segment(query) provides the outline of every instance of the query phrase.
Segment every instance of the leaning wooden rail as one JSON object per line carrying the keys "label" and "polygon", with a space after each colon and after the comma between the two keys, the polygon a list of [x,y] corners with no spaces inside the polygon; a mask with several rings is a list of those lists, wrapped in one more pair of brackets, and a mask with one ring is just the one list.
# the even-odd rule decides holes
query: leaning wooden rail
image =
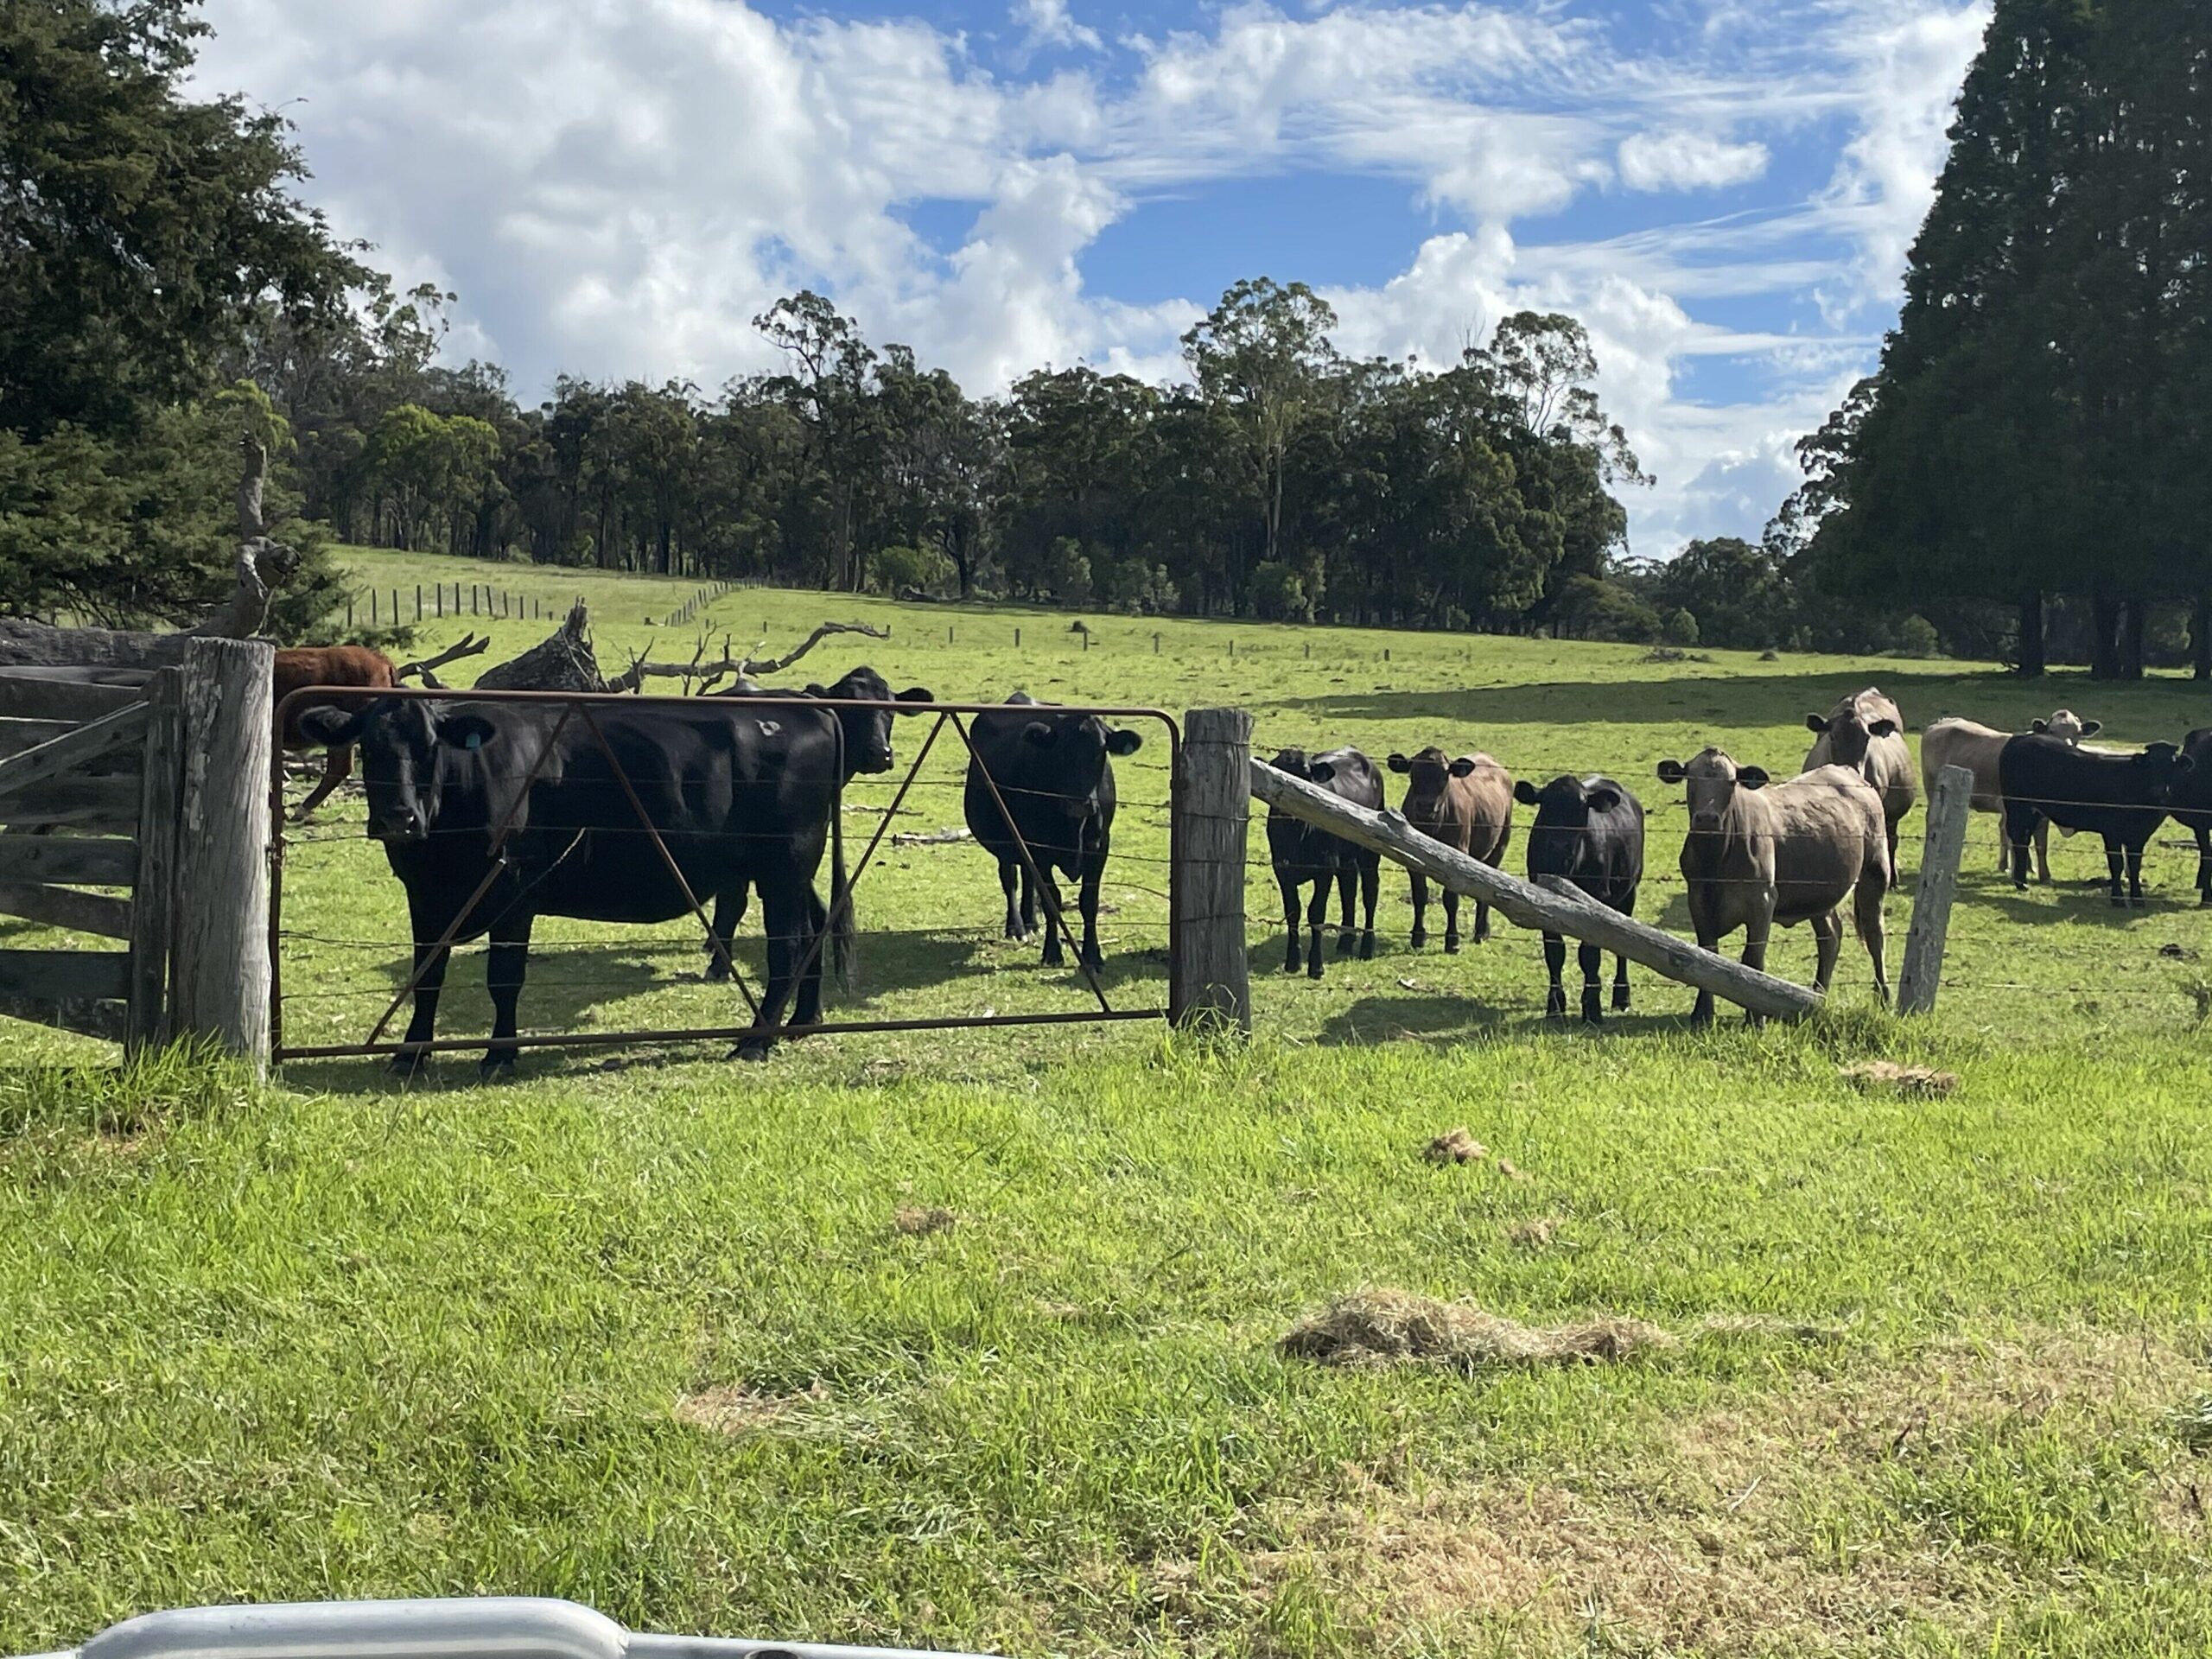
{"label": "leaning wooden rail", "polygon": [[1250,792],[1267,803],[1421,872],[1447,888],[1485,900],[1521,927],[1579,938],[1761,1015],[1801,1018],[1822,1006],[1818,994],[1700,948],[1602,906],[1557,879],[1540,887],[1489,867],[1422,834],[1396,810],[1376,812],[1355,805],[1255,758],[1249,764]]}

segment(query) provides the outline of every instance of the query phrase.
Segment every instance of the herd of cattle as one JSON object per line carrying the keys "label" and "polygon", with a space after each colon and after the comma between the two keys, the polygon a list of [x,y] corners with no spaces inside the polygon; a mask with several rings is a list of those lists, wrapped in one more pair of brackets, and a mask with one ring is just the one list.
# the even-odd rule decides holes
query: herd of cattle
{"label": "herd of cattle", "polygon": [[[738,1052],[764,1055],[787,1004],[798,1028],[821,1020],[823,954],[842,975],[854,927],[836,804],[845,784],[893,767],[893,722],[933,702],[926,689],[893,690],[864,666],[830,685],[778,693],[749,685],[687,700],[601,703],[588,721],[563,719],[558,704],[408,696],[290,704],[280,741],[331,755],[321,799],[359,750],[368,803],[367,825],[407,893],[415,954],[413,1014],[395,1064],[410,1070],[428,1052],[450,945],[487,937],[493,1025],[484,1069],[512,1067],[531,927],[539,915],[620,923],[664,923],[713,899],[709,976],[728,977],[734,931],[757,893],[767,938],[768,981],[756,1026]],[[1817,986],[1828,988],[1840,950],[1846,899],[1885,1001],[1884,901],[1895,882],[1898,827],[1920,792],[1897,705],[1872,688],[1807,721],[1816,737],[1798,775],[1780,781],[1713,747],[1656,768],[1661,781],[1686,790],[1689,823],[1679,863],[1699,944],[1708,950],[1740,930],[1746,964],[1763,967],[1772,928],[1808,923],[1817,937]],[[1972,772],[1974,809],[1999,813],[2014,883],[2025,887],[2030,842],[2048,881],[2047,825],[2102,837],[2114,905],[2140,902],[2143,848],[2169,815],[2196,831],[2201,902],[2212,906],[2212,728],[2128,753],[2085,747],[2100,728],[2063,710],[2017,735],[1953,718],[1927,727],[1920,766],[1929,785],[1946,765]],[[1046,964],[1064,962],[1059,876],[1077,883],[1082,964],[1102,964],[1096,919],[1117,804],[1113,762],[1141,747],[1137,732],[1019,694],[972,719],[963,810],[969,833],[998,866],[1007,938],[1027,940],[1042,925]],[[1516,804],[1534,810],[1524,848],[1529,877],[1557,877],[1624,915],[1633,914],[1645,867],[1644,809],[1627,785],[1604,774],[1516,781],[1497,759],[1432,747],[1385,763],[1406,780],[1402,812],[1422,833],[1495,868],[1507,855]],[[1329,891],[1340,896],[1338,955],[1373,956],[1381,857],[1275,806],[1267,818],[1268,854],[1282,896],[1287,970],[1320,978]],[[1271,765],[1358,806],[1382,808],[1382,771],[1357,747],[1280,751]],[[1582,1019],[1601,1020],[1601,951],[1581,944]],[[1565,1016],[1564,939],[1545,935],[1548,1014]],[[1428,881],[1412,874],[1413,945],[1427,941]],[[1445,951],[1460,948],[1460,895],[1443,891]],[[1630,1007],[1627,963],[1617,961],[1612,1008]],[[832,866],[830,904],[814,888],[825,852]],[[1489,906],[1476,902],[1472,938],[1489,937]],[[1710,1020],[1713,999],[1701,993],[1692,1018]]]}

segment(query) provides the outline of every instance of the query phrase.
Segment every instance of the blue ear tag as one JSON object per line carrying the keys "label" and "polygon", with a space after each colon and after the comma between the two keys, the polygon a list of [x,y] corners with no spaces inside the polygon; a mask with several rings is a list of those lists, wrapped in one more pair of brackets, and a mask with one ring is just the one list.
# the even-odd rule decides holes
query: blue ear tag
{"label": "blue ear tag", "polygon": [[473,751],[481,748],[482,736],[480,733],[470,732],[464,740],[464,748]]}

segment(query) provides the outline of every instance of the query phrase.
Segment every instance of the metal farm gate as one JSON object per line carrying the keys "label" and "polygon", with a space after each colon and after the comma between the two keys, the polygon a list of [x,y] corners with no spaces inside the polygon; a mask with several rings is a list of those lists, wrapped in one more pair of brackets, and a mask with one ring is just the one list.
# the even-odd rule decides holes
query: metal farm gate
{"label": "metal farm gate", "polygon": [[[655,825],[632,779],[607,734],[598,711],[614,706],[627,713],[662,706],[696,714],[707,706],[760,709],[764,719],[790,715],[796,707],[824,710],[887,709],[896,715],[928,718],[928,729],[902,771],[891,799],[853,865],[842,899],[834,899],[830,920],[808,941],[792,977],[793,989],[820,957],[838,920],[834,906],[853,906],[858,886],[874,866],[911,793],[922,783],[944,784],[944,779],[923,779],[924,770],[942,734],[950,728],[971,761],[979,758],[969,721],[976,715],[1003,712],[1022,705],[974,702],[891,702],[753,696],[653,697],[617,693],[485,692],[404,689],[306,688],[288,695],[276,710],[276,729],[283,731],[293,710],[297,707],[360,705],[389,700],[435,702],[450,708],[494,704],[519,705],[554,715],[551,724],[519,778],[505,809],[489,824],[486,872],[474,895],[455,913],[455,919],[436,940],[406,942],[410,945],[430,944],[376,1019],[356,1041],[288,1042],[285,1029],[285,942],[313,936],[288,934],[283,921],[288,844],[284,798],[284,753],[280,746],[272,755],[270,790],[271,828],[268,937],[270,969],[271,1058],[277,1061],[484,1050],[491,1039],[486,1036],[440,1036],[427,1043],[408,1044],[388,1036],[389,1029],[435,963],[451,957],[461,940],[469,918],[508,868],[503,855],[523,820],[523,809],[563,736],[573,727],[581,728],[622,793],[633,824],[621,825],[621,831],[641,836],[643,855],[658,860],[676,880],[690,912],[701,926],[708,953],[726,966],[747,1016],[745,1021],[668,1027],[518,1033],[511,1046],[516,1049],[602,1047],[734,1040],[762,1036],[778,1038],[818,1034],[1112,1022],[1175,1018],[1184,1007],[1183,985],[1187,966],[1181,950],[1182,910],[1173,891],[1155,894],[1167,900],[1166,938],[1169,994],[1166,1004],[1116,1007],[1101,976],[1084,960],[1074,933],[1067,929],[1056,883],[1046,879],[1033,849],[1021,836],[999,785],[988,771],[976,766],[1007,827],[1026,876],[1035,884],[1046,928],[1058,927],[1071,947],[1077,969],[1095,1007],[1063,1012],[985,1013],[919,1018],[825,1019],[804,1026],[787,1022],[784,1007],[768,1007],[729,949],[717,941],[707,906],[717,895],[695,892],[687,880],[661,827]],[[1181,808],[1184,744],[1179,724],[1162,709],[1141,707],[1039,704],[1038,713],[1155,722],[1166,733],[1168,757],[1166,766],[1153,766],[1172,779],[1169,798],[1165,804],[1125,803],[1125,806],[1163,811],[1168,819],[1169,853],[1162,863],[1173,868],[1180,856],[1185,832]],[[830,824],[835,855],[842,858],[844,841],[845,791],[840,787]],[[399,943],[392,940],[327,940],[323,943],[367,948]],[[486,836],[487,828],[480,823],[451,833]],[[349,823],[346,838],[359,842],[365,838]],[[579,830],[578,836],[603,833],[607,826]],[[892,773],[869,779],[871,783],[887,783]],[[831,721],[842,747],[842,726]],[[1125,855],[1116,850],[1111,862],[1119,863]],[[337,994],[367,996],[365,991]],[[986,867],[978,860],[977,874]]]}

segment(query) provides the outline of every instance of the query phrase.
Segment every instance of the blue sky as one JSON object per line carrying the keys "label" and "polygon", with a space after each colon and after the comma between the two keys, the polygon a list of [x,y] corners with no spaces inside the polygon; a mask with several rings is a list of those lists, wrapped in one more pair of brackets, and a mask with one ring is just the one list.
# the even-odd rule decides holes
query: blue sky
{"label": "blue sky", "polygon": [[1337,309],[1344,349],[1444,360],[1522,306],[1571,311],[1592,329],[1605,400],[1660,482],[1630,500],[1635,551],[1665,556],[1691,536],[1755,533],[1796,478],[1789,448],[1872,361],[1943,149],[1951,100],[1986,21],[1986,0],[1522,0],[1461,5],[1282,3],[1086,5],[1084,0],[823,7],[759,0],[381,0],[374,6],[210,0],[201,84],[287,109],[316,174],[308,194],[404,280],[438,280],[461,293],[454,353],[496,357],[531,396],[560,373],[689,377],[709,387],[772,360],[749,319],[798,285],[828,291],[878,341],[903,340],[982,393],[1040,364],[1084,361],[1163,379],[1181,373],[1176,337],[1235,279],[1257,274],[1314,284]]}

